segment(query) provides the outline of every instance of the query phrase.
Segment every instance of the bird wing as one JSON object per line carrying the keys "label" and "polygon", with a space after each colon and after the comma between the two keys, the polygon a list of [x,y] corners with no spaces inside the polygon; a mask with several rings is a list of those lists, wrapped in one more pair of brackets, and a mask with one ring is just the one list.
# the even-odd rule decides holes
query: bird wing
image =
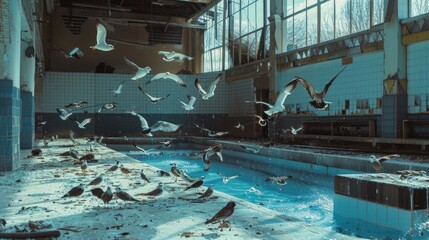
{"label": "bird wing", "polygon": [[170,96],[170,93],[166,95],[166,96],[158,98],[158,100],[162,100]]}
{"label": "bird wing", "polygon": [[157,74],[151,79],[146,83],[148,83],[154,80],[161,79],[162,78],[166,78],[164,77],[168,74],[164,73],[159,73]]}
{"label": "bird wing", "polygon": [[345,69],[348,65],[345,65],[342,70],[335,75],[325,86],[321,94],[323,95],[321,96],[325,96],[329,88],[332,83]]}
{"label": "bird wing", "polygon": [[117,91],[120,92],[122,91],[123,85],[125,82],[126,81],[122,81],[120,85],[118,87]]}
{"label": "bird wing", "polygon": [[296,76],[295,79],[305,88],[312,99],[314,99],[314,97],[317,93],[314,89],[312,85],[309,81],[306,80],[301,78],[301,77]]}
{"label": "bird wing", "polygon": [[273,105],[278,106],[279,106],[283,105],[285,100],[287,96],[291,94],[296,87],[297,83],[297,81],[298,80],[294,79],[284,86],[283,91],[282,91],[277,98],[275,104]]}
{"label": "bird wing", "polygon": [[210,93],[214,94],[214,92],[218,83],[220,82],[222,74],[219,74],[216,78],[210,85],[208,91]]}
{"label": "bird wing", "polygon": [[189,56],[179,53],[175,53],[173,56],[173,58],[178,58],[184,60],[184,59],[188,60],[192,60],[193,58]]}
{"label": "bird wing", "polygon": [[252,115],[260,120],[264,120],[262,117],[256,114]]}
{"label": "bird wing", "polygon": [[166,78],[172,79],[173,80],[182,86],[186,86],[185,82],[181,79],[178,75],[170,73],[171,74],[167,74]]}
{"label": "bird wing", "polygon": [[80,123],[80,125],[85,126],[86,124],[90,123],[92,119],[90,118],[88,118],[84,120]]}
{"label": "bird wing", "polygon": [[175,132],[180,126],[175,124],[164,121],[158,121],[158,122],[151,126],[151,132],[159,131],[170,132]]}
{"label": "bird wing", "polygon": [[106,45],[106,38],[107,34],[106,29],[101,23],[98,23],[97,26],[97,44]]}
{"label": "bird wing", "polygon": [[401,155],[395,154],[391,155],[389,155],[383,156],[378,159],[380,163],[384,162],[385,161],[395,157],[399,157]]}
{"label": "bird wing", "polygon": [[195,85],[198,90],[199,90],[200,94],[205,95],[208,93],[203,89],[199,80],[198,79],[197,77],[195,80]]}
{"label": "bird wing", "polygon": [[193,106],[194,102],[195,104],[196,98],[196,97],[188,95],[187,98],[188,96],[189,101],[188,105],[191,106]]}
{"label": "bird wing", "polygon": [[294,130],[297,132],[303,129],[302,128],[302,127],[299,128]]}
{"label": "bird wing", "polygon": [[142,115],[136,113],[133,111],[129,113],[131,113],[131,114],[136,116],[139,117],[139,118],[141,122],[141,126],[142,130],[145,130],[149,128],[148,124],[145,118],[141,116]]}
{"label": "bird wing", "polygon": [[144,149],[140,147],[133,143],[133,146],[140,150],[141,151],[145,154],[147,154],[147,151]]}
{"label": "bird wing", "polygon": [[140,86],[138,86],[139,90],[148,97],[152,100],[153,98],[154,100],[154,97],[145,92]]}
{"label": "bird wing", "polygon": [[137,65],[131,61],[124,57],[124,59],[128,65],[129,65],[137,69],[138,71],[140,69],[138,65]]}
{"label": "bird wing", "polygon": [[158,53],[164,55],[166,58],[170,53],[171,52],[164,51],[158,51]]}
{"label": "bird wing", "polygon": [[[268,106],[269,108],[273,108],[273,105],[267,103],[262,101],[253,101],[257,104],[262,104]],[[254,102],[252,101],[245,101],[248,102]]]}

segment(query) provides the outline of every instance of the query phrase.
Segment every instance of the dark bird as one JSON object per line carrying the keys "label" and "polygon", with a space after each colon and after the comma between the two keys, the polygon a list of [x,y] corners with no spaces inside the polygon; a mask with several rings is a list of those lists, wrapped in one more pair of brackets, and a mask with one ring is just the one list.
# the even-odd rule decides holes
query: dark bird
{"label": "dark bird", "polygon": [[112,172],[116,171],[119,167],[119,160],[117,160],[115,165],[111,166],[107,171],[108,172]]}
{"label": "dark bird", "polygon": [[325,86],[322,92],[320,93],[314,90],[312,84],[308,81],[298,76],[295,77],[300,84],[305,88],[310,96],[313,100],[309,102],[314,108],[319,109],[325,109],[329,106],[330,102],[325,102],[323,99],[327,93],[327,92],[329,88],[333,82],[344,70],[347,66],[346,64],[343,69],[332,78]]}
{"label": "dark bird", "polygon": [[121,163],[120,167],[120,171],[124,174],[128,174],[132,172],[128,169],[129,168],[124,167]]}
{"label": "dark bird", "polygon": [[151,192],[136,194],[138,195],[152,197],[156,197],[162,195],[163,191],[163,184],[161,181],[156,188],[154,190],[150,191]]}
{"label": "dark bird", "polygon": [[120,187],[117,187],[115,193],[117,197],[118,198],[124,201],[127,201],[142,202],[134,198],[129,194],[128,193],[123,191]]}
{"label": "dark bird", "polygon": [[101,188],[94,188],[90,190],[92,194],[92,195],[96,196],[96,197],[101,199],[101,197],[104,192]]}
{"label": "dark bird", "polygon": [[101,183],[104,179],[104,175],[106,174],[102,173],[100,175],[91,181],[88,185],[88,186],[91,185],[97,185]]}
{"label": "dark bird", "polygon": [[79,108],[84,107],[81,105],[88,104],[88,102],[86,101],[79,101],[81,102],[71,103],[70,103],[64,106],[66,108]]}
{"label": "dark bird", "polygon": [[213,189],[213,185],[210,185],[203,194],[196,199],[199,199],[206,198],[210,197],[213,193],[214,192]]}
{"label": "dark bird", "polygon": [[87,161],[85,160],[83,160],[80,167],[82,171],[85,171],[87,168]]}
{"label": "dark bird", "polygon": [[215,214],[215,216],[205,222],[205,224],[214,223],[218,222],[218,221],[227,219],[229,217],[233,214],[236,203],[233,201],[229,201],[226,206],[221,209],[220,211]]}
{"label": "dark bird", "polygon": [[30,158],[36,156],[40,156],[42,152],[42,150],[38,148],[31,150],[31,153],[28,157]]}
{"label": "dark bird", "polygon": [[6,220],[4,219],[0,219],[0,232],[3,232],[6,228]]}
{"label": "dark bird", "polygon": [[95,158],[94,154],[90,153],[88,154],[87,154],[79,158],[79,160],[82,160],[93,161]]}
{"label": "dark bird", "polygon": [[157,170],[156,172],[158,176],[163,177],[170,177],[171,175],[167,172],[163,170]]}
{"label": "dark bird", "polygon": [[176,180],[177,182],[177,178],[180,177],[181,177],[181,170],[177,167],[176,163],[172,163],[170,164],[171,166],[171,172],[176,178]]}
{"label": "dark bird", "polygon": [[115,102],[110,102],[105,104],[96,112],[99,113],[104,109],[113,110],[115,108],[116,108],[117,103]]}
{"label": "dark bird", "polygon": [[144,173],[144,171],[142,168],[140,174],[140,175],[142,179],[149,183],[150,183],[149,177],[148,179],[147,177]]}
{"label": "dark bird", "polygon": [[276,177],[269,177],[265,179],[266,182],[270,181],[274,183],[276,183],[280,185],[284,185],[287,184],[285,180],[289,178],[292,178],[292,176],[280,176]]}
{"label": "dark bird", "polygon": [[204,176],[199,179],[195,181],[190,185],[186,187],[183,191],[186,191],[192,188],[197,188],[203,185],[204,181],[203,182]]}
{"label": "dark bird", "polygon": [[79,195],[83,194],[84,190],[84,184],[82,183],[81,182],[78,186],[74,187],[70,190],[69,191],[68,193],[61,197],[63,198],[68,197],[70,197],[81,196]]}
{"label": "dark bird", "polygon": [[154,97],[145,92],[140,86],[138,86],[139,90],[148,97],[153,104],[155,104],[164,99],[170,96],[170,94],[165,95],[167,96],[161,97]]}
{"label": "dark bird", "polygon": [[382,168],[382,163],[385,161],[395,157],[400,157],[400,155],[396,154],[392,154],[394,155],[388,155],[378,158],[376,156],[372,155],[370,156],[371,164],[374,169],[377,172],[375,173],[380,173],[380,171]]}
{"label": "dark bird", "polygon": [[101,199],[103,200],[104,204],[107,204],[112,200],[113,194],[110,187],[107,187],[106,191],[101,195]]}

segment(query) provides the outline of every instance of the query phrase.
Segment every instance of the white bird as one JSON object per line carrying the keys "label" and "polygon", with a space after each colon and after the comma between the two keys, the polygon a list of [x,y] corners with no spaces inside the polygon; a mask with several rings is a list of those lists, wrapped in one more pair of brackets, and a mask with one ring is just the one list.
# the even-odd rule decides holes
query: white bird
{"label": "white bird", "polygon": [[84,104],[88,104],[88,102],[83,100],[78,102],[72,103],[70,103],[64,106],[64,108],[68,108],[66,109],[73,108],[82,108]]}
{"label": "white bird", "polygon": [[152,70],[149,66],[147,66],[143,68],[140,67],[126,58],[124,58],[127,63],[128,64],[137,70],[137,72],[135,74],[131,79],[134,80],[134,81],[144,77],[145,76]]}
{"label": "white bird", "polygon": [[214,92],[218,83],[220,82],[222,74],[219,74],[216,78],[210,85],[207,93],[202,87],[201,84],[198,79],[197,77],[195,80],[195,85],[201,95],[203,100],[207,100],[212,97],[214,96]]}
{"label": "white bird", "polygon": [[99,113],[104,109],[112,110],[112,109],[116,108],[117,103],[115,102],[110,102],[105,104],[96,112]]}
{"label": "white bird", "polygon": [[267,124],[267,120],[262,118],[262,117],[256,114],[252,115],[257,118],[258,118],[258,124],[262,127],[266,126]]}
{"label": "white bird", "polygon": [[194,109],[194,107],[193,106],[196,100],[197,99],[193,96],[187,95],[187,97],[189,101],[190,102],[186,103],[180,100],[178,100],[182,105],[181,107],[185,109],[185,111],[189,112],[190,111]]}
{"label": "white bird", "polygon": [[396,154],[391,154],[393,155],[388,155],[377,158],[376,156],[372,155],[370,157],[372,167],[375,169],[376,173],[379,173],[382,168],[382,163],[385,161],[395,157],[400,157],[400,155]]}
{"label": "white bird", "polygon": [[94,50],[96,49],[102,51],[110,51],[114,49],[114,46],[111,44],[107,44],[106,42],[107,32],[105,26],[100,23],[98,23],[97,26],[97,34],[96,41],[97,41],[96,45],[92,46],[89,47]]}
{"label": "white bird", "polygon": [[118,87],[117,89],[111,89],[111,90],[114,94],[114,96],[118,95],[122,93],[123,83],[124,85],[125,81],[122,81]]}
{"label": "white bird", "polygon": [[65,109],[62,109],[56,108],[56,111],[60,114],[59,117],[63,120],[67,120],[73,113]]}
{"label": "white bird", "polygon": [[248,151],[250,151],[256,154],[257,153],[263,148],[261,147],[260,147],[257,149],[252,148],[244,146],[245,145],[240,145],[241,147],[242,148]]}
{"label": "white bird", "polygon": [[104,179],[105,173],[100,173],[98,177],[94,178],[88,185],[88,186],[91,185],[97,185],[101,183]]}
{"label": "white bird", "polygon": [[256,193],[254,194],[258,195],[263,195],[263,193],[259,190],[253,187],[250,188],[244,192]]}
{"label": "white bird", "polygon": [[[285,100],[287,96],[291,94],[296,87],[298,81],[297,78],[292,79],[288,84],[286,84],[282,91],[278,96],[274,105],[272,105],[262,101],[255,101],[255,103],[259,104],[263,104],[269,107],[269,109],[263,112],[269,116],[271,116],[276,113],[283,112],[285,109],[284,105],[283,105]],[[248,102],[253,102],[251,101],[245,101]]]}
{"label": "white bird", "polygon": [[245,126],[239,122],[238,121],[237,125],[236,125],[233,127],[239,129],[243,131],[245,130]]}
{"label": "white bird", "polygon": [[229,133],[230,132],[219,132],[213,131],[209,129],[202,127],[201,127],[197,124],[195,124],[196,127],[201,129],[203,131],[207,132],[208,136],[211,137],[217,137],[225,135]]}
{"label": "white bird", "polygon": [[192,60],[193,58],[180,53],[177,53],[173,51],[170,52],[166,51],[159,51],[158,53],[165,56],[163,59],[165,61],[177,61]]}
{"label": "white bird", "polygon": [[301,127],[297,129],[295,129],[295,128],[291,126],[291,128],[289,129],[284,130],[283,132],[285,133],[289,131],[292,131],[290,132],[294,135],[297,135],[298,131],[302,130],[302,127]]}
{"label": "white bird", "polygon": [[141,147],[138,146],[134,143],[133,142],[133,146],[140,150],[144,155],[149,155],[150,153],[149,152],[154,150],[155,149],[150,149],[146,150]]}
{"label": "white bird", "polygon": [[235,175],[233,176],[227,177],[218,172],[217,173],[221,178],[222,176],[223,183],[226,184],[231,180],[239,177],[239,175]]}
{"label": "white bird", "polygon": [[133,111],[132,111],[128,113],[130,113],[135,116],[139,117],[139,118],[141,122],[142,133],[147,135],[148,136],[153,136],[151,132],[161,131],[168,132],[175,132],[180,126],[175,124],[163,121],[159,121],[150,127],[149,126],[145,118]]}
{"label": "white bird", "polygon": [[181,170],[181,174],[180,175],[181,179],[187,182],[193,182],[196,180],[192,178],[187,174],[187,170]]}
{"label": "white bird", "polygon": [[318,109],[322,109],[322,110],[327,108],[331,102],[324,101],[323,99],[325,96],[330,86],[333,82],[344,70],[348,65],[345,65],[343,69],[338,73],[329,81],[326,84],[322,92],[320,93],[314,90],[313,86],[312,85],[309,81],[303,79],[303,78],[296,76],[295,79],[299,82],[300,82],[302,86],[306,89],[308,93],[313,100],[309,102],[314,108]]}
{"label": "white bird", "polygon": [[154,104],[155,104],[164,99],[170,96],[170,94],[165,95],[167,96],[161,97],[154,97],[145,92],[140,86],[138,86],[139,90],[148,97],[149,97],[150,101]]}
{"label": "white bird", "polygon": [[84,120],[80,123],[77,121],[75,121],[78,125],[79,128],[85,129],[85,125],[91,122],[92,119],[90,118],[88,118]]}
{"label": "white bird", "polygon": [[164,73],[160,73],[156,74],[153,78],[146,82],[146,84],[148,84],[155,80],[160,79],[170,79],[174,81],[178,84],[183,87],[187,87],[187,85],[185,83],[178,75],[170,73],[171,72],[166,72]]}

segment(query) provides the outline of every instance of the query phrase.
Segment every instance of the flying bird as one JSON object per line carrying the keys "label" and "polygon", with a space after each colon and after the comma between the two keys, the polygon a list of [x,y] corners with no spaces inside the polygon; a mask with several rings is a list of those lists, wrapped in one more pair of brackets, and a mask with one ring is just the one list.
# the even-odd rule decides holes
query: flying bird
{"label": "flying bird", "polygon": [[185,111],[188,112],[194,109],[194,107],[193,106],[196,100],[197,99],[193,96],[187,95],[188,101],[188,103],[186,103],[180,100],[177,100],[183,105],[180,107],[184,108]]}
{"label": "flying bird", "polygon": [[140,177],[145,181],[149,183],[150,183],[150,181],[148,177],[144,174],[144,170],[142,168],[140,172]]}
{"label": "flying bird", "polygon": [[285,180],[289,178],[292,178],[292,176],[278,176],[274,177],[269,177],[264,180],[267,181],[271,181],[273,183],[277,183],[279,185],[283,185],[287,184]]}
{"label": "flying bird", "polygon": [[145,155],[149,155],[150,153],[149,152],[155,149],[150,149],[146,150],[141,147],[138,146],[134,143],[133,142],[133,146],[137,148],[139,150]]}
{"label": "flying bird", "polygon": [[84,119],[80,124],[77,120],[76,123],[77,123],[79,128],[84,129],[85,129],[85,125],[86,125],[91,122],[92,119],[90,118],[86,118],[88,119]]}
{"label": "flying bird", "polygon": [[82,108],[83,106],[84,105],[89,103],[86,101],[79,101],[81,102],[71,103],[70,103],[64,106],[64,107],[68,109],[69,108]]}
{"label": "flying bird", "polygon": [[115,193],[118,199],[120,199],[124,201],[128,201],[141,202],[141,201],[136,199],[126,192],[125,192],[119,187],[117,187],[115,191]]}
{"label": "flying bird", "polygon": [[222,179],[224,184],[226,184],[231,180],[239,177],[239,175],[235,175],[233,176],[227,177],[218,172],[217,173]]}
{"label": "flying bird", "polygon": [[115,102],[110,102],[105,104],[96,112],[99,113],[104,109],[112,110],[112,109],[116,108],[117,103]]}
{"label": "flying bird", "polygon": [[173,51],[170,52],[166,51],[159,51],[158,53],[162,55],[164,55],[163,60],[166,61],[170,62],[171,61],[177,61],[192,60],[193,58],[180,53],[177,53]]}
{"label": "flying bird", "polygon": [[42,122],[38,122],[38,125],[46,125],[47,121],[40,121]]}
{"label": "flying bird", "polygon": [[267,119],[264,119],[260,116],[256,114],[254,114],[252,115],[258,119],[258,124],[262,127],[266,126],[267,124]]}
{"label": "flying bird", "polygon": [[371,164],[374,169],[377,172],[375,173],[380,173],[380,171],[382,168],[382,164],[383,162],[392,158],[396,158],[401,156],[397,154],[391,154],[393,155],[388,155],[377,158],[376,156],[372,155],[370,156]]}
{"label": "flying bird", "polygon": [[253,152],[254,154],[258,153],[261,149],[263,147],[259,147],[258,149],[247,147],[243,145],[241,145],[239,146],[247,151]]}
{"label": "flying bird", "polygon": [[263,195],[263,193],[259,190],[253,187],[250,188],[244,192],[255,193],[257,195]]}
{"label": "flying bird", "polygon": [[129,65],[137,70],[137,72],[135,74],[131,79],[135,81],[141,78],[142,78],[148,74],[152,69],[148,66],[147,66],[143,68],[140,67],[126,58],[124,58],[128,65]]}
{"label": "flying bird", "polygon": [[68,53],[63,49],[62,48],[56,49],[52,49],[55,50],[63,54],[65,58],[72,58],[79,59],[84,56],[84,53],[77,47],[75,48]]}
{"label": "flying bird", "polygon": [[89,47],[94,50],[96,49],[102,51],[110,51],[114,49],[114,46],[111,44],[107,44],[106,42],[107,32],[105,26],[98,22],[97,27],[96,45],[92,46]]}
{"label": "flying bird", "polygon": [[71,197],[80,196],[84,191],[84,187],[83,183],[78,184],[80,185],[74,187],[67,192],[69,193],[67,193],[63,196],[61,197],[63,198],[67,197]]}
{"label": "flying bird", "polygon": [[234,128],[241,129],[239,130],[243,131],[245,130],[245,126],[239,122],[238,121],[237,125],[234,126]]}
{"label": "flying bird", "polygon": [[92,180],[88,185],[88,186],[91,185],[96,185],[100,184],[103,180],[105,175],[106,174],[103,173],[99,174],[99,176]]}
{"label": "flying bird", "polygon": [[159,131],[168,132],[173,132],[177,131],[180,126],[175,124],[164,121],[159,121],[154,124],[150,127],[149,126],[145,118],[133,111],[132,111],[128,113],[130,113],[135,116],[139,117],[139,118],[141,122],[142,133],[147,135],[148,136],[153,136],[152,133],[153,132]]}
{"label": "flying bird", "polygon": [[171,147],[171,145],[172,141],[170,140],[168,141],[160,141],[158,142],[162,145],[158,148],[164,147],[167,148]]}
{"label": "flying bird", "polygon": [[322,109],[322,110],[327,108],[331,102],[324,101],[323,97],[324,98],[329,88],[333,82],[344,70],[348,65],[345,65],[343,69],[332,78],[325,86],[322,92],[320,93],[314,90],[314,88],[312,84],[308,81],[298,76],[294,77],[307,91],[310,96],[313,100],[309,102],[314,108],[318,109]]}
{"label": "flying bird", "polygon": [[207,132],[207,136],[212,137],[219,137],[227,134],[230,132],[219,132],[213,131],[209,129],[202,127],[197,124],[195,124],[196,127],[201,129],[203,131]]}
{"label": "flying bird", "polygon": [[170,79],[174,81],[178,84],[183,87],[187,87],[187,85],[185,83],[178,75],[170,73],[171,72],[167,72],[163,73],[160,73],[156,74],[153,78],[146,82],[146,84],[148,84],[158,79]]}
{"label": "flying bird", "polygon": [[214,223],[215,223],[221,220],[225,221],[226,219],[232,215],[234,211],[234,206],[235,208],[236,204],[234,201],[229,201],[225,207],[224,207],[218,212],[210,219],[205,222],[205,224]]}
{"label": "flying bird", "polygon": [[123,83],[124,85],[125,81],[122,81],[118,87],[117,89],[110,89],[114,94],[114,96],[118,95],[122,93]]}
{"label": "flying bird", "polygon": [[161,97],[154,97],[145,92],[140,86],[138,86],[139,90],[148,97],[153,104],[155,104],[164,99],[170,96],[170,94],[165,95],[167,96]]}
{"label": "flying bird", "polygon": [[67,120],[73,113],[65,109],[62,109],[56,108],[56,110],[59,114],[59,117],[63,120]]}
{"label": "flying bird", "polygon": [[291,126],[291,128],[290,129],[286,129],[282,131],[285,133],[289,131],[292,131],[290,132],[294,135],[297,135],[298,131],[302,130],[302,127],[295,129],[295,128]]}
{"label": "flying bird", "polygon": [[195,80],[195,85],[201,95],[201,96],[203,100],[207,100],[212,97],[214,96],[214,92],[218,83],[220,82],[222,74],[219,74],[216,78],[210,85],[207,93],[204,89],[203,89],[199,80],[198,79],[197,77]]}

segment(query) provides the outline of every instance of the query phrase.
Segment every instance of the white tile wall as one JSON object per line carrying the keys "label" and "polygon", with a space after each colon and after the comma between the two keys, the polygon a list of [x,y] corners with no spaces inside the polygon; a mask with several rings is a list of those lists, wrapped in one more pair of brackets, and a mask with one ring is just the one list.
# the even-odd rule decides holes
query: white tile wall
{"label": "white tile wall", "polygon": [[[344,109],[345,100],[350,100],[350,108],[349,112],[356,112],[356,101],[359,99],[369,99],[370,107],[375,109],[376,105],[376,99],[383,96],[383,82],[384,56],[383,52],[370,52],[372,53],[363,54],[353,57],[353,63],[348,65],[346,69],[338,76],[329,89],[328,93],[324,99],[333,103],[328,111],[320,110],[316,110],[309,104],[310,98],[304,88],[298,85],[294,92],[286,99],[285,104],[295,104],[299,103],[302,111],[310,110],[319,115],[333,115]],[[316,91],[322,91],[326,83],[343,68],[341,59],[328,61],[304,66],[298,68],[294,68],[281,72],[277,87],[280,89],[294,77],[299,76],[311,82]]]}
{"label": "white tile wall", "polygon": [[[153,114],[178,114],[185,113],[178,100],[187,101],[187,95],[195,96],[197,100],[194,105],[193,113],[198,114],[228,114],[227,104],[228,100],[227,85],[223,78],[217,86],[214,96],[206,101],[201,99],[200,95],[194,84],[195,78],[199,79],[205,90],[220,72],[207,73],[196,75],[179,75],[188,86],[186,88],[180,86],[172,80],[164,79],[157,80],[148,84],[145,83],[155,75],[151,74],[135,82],[130,80],[132,76],[128,74],[116,74],[57,72],[47,72],[43,81],[43,92],[42,103],[37,105],[37,111],[50,113],[55,112],[56,107],[62,107],[71,102],[77,102],[84,99],[90,103],[87,105],[95,105],[113,101],[118,103],[118,107],[110,112],[113,113],[122,113],[129,110],[134,110],[140,113]],[[156,104],[152,104],[149,99],[138,90],[139,85],[150,95],[159,97],[171,94],[167,99],[163,100]],[[110,89],[116,89],[123,80],[127,80],[124,84],[121,94],[114,97]],[[87,110],[93,112],[97,111],[99,107],[95,107]]]}
{"label": "white tile wall", "polygon": [[[425,112],[428,104],[429,84],[428,74],[427,70],[429,65],[429,55],[427,54],[429,51],[429,41],[425,41],[412,44],[407,47],[407,63],[408,85],[408,91],[409,99],[408,104],[410,113]],[[421,102],[421,107],[414,107],[414,96],[420,96]]]}

